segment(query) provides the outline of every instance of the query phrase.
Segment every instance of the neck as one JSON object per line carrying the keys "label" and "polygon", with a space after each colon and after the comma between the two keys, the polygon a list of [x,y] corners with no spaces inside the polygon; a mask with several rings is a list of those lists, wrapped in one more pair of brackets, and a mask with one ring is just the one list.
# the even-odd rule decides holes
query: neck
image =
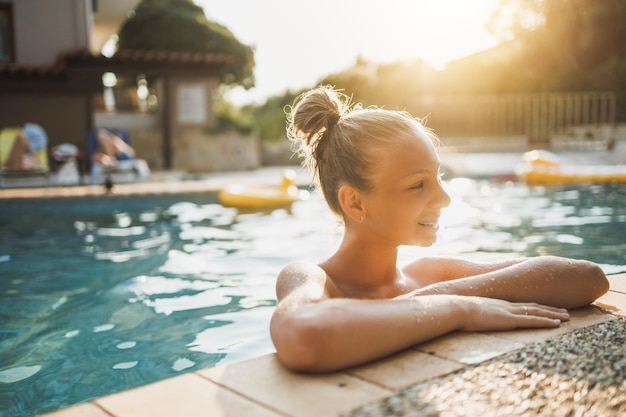
{"label": "neck", "polygon": [[396,288],[400,283],[402,277],[397,268],[397,247],[391,247],[374,244],[363,239],[357,242],[357,239],[345,238],[336,253],[321,265],[331,278],[333,283],[337,287],[347,296],[357,296],[367,294],[374,296],[380,292],[386,293],[388,288]]}

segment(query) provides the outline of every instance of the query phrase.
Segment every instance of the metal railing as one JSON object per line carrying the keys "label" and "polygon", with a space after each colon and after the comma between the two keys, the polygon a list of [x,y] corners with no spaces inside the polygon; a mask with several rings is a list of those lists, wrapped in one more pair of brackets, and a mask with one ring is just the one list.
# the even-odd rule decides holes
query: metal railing
{"label": "metal railing", "polygon": [[584,92],[582,93],[565,93],[461,96],[424,96],[416,99],[409,110],[412,114],[426,118],[426,124],[439,135],[458,137],[492,137],[525,136],[530,140],[547,140],[554,135],[567,134],[574,128],[582,126],[605,126],[614,124],[616,115],[616,98],[613,92]]}

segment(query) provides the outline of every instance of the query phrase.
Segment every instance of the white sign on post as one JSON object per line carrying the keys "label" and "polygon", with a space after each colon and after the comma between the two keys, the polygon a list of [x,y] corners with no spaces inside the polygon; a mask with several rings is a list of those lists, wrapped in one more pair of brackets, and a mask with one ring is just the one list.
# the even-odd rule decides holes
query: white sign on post
{"label": "white sign on post", "polygon": [[196,124],[200,124],[206,122],[206,92],[204,86],[200,84],[196,85],[179,86],[177,93],[178,111],[177,118],[179,123]]}

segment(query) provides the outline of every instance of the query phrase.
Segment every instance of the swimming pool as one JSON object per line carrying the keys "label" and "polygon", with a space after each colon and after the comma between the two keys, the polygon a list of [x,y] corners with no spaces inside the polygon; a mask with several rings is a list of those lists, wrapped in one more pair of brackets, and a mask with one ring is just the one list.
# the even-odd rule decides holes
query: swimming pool
{"label": "swimming pool", "polygon": [[[0,417],[35,415],[186,372],[254,357],[273,351],[267,326],[275,304],[274,279],[282,266],[296,259],[320,260],[331,254],[341,238],[341,227],[316,193],[309,201],[294,204],[291,214],[284,210],[244,214],[218,205],[214,195],[162,197],[111,197],[37,201],[0,201],[0,353]],[[439,242],[431,248],[400,248],[400,263],[424,254],[460,255],[472,259],[489,259],[523,255],[550,254],[589,259],[601,264],[607,273],[626,271],[626,184],[585,185],[556,188],[528,188],[521,184],[454,179],[445,183],[452,197],[452,206],[443,213]]]}

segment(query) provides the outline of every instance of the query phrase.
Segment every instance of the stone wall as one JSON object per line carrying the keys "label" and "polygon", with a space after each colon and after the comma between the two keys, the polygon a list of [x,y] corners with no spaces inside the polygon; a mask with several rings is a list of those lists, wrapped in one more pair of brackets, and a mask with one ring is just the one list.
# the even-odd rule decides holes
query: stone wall
{"label": "stone wall", "polygon": [[186,171],[192,173],[214,172],[255,169],[261,167],[261,160],[259,140],[256,136],[244,135],[234,132],[227,132],[208,136],[198,133],[190,133],[176,140],[176,147],[173,151],[173,169]]}

